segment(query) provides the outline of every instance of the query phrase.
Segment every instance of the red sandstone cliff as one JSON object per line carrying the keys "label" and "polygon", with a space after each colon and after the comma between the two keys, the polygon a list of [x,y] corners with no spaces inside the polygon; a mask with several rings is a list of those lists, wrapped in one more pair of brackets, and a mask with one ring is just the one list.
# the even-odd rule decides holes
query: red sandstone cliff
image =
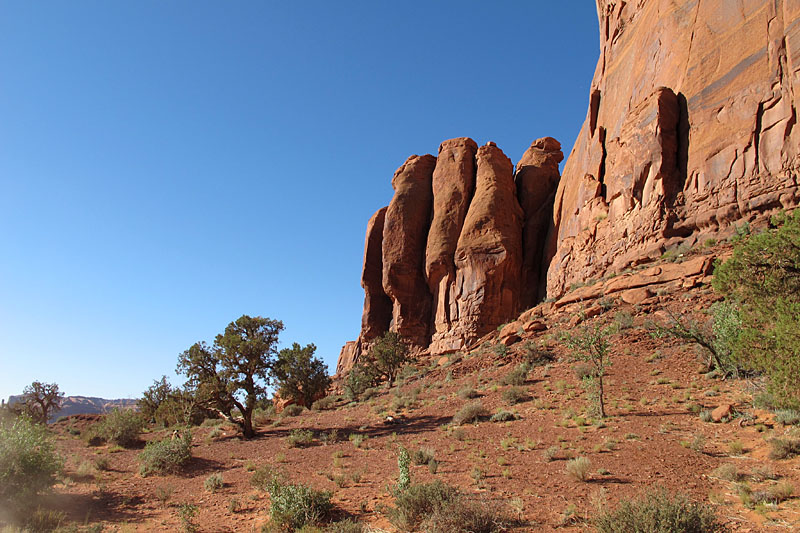
{"label": "red sandstone cliff", "polygon": [[[800,0],[597,0],[601,53],[591,86],[587,116],[560,178],[557,165],[563,159],[558,142],[547,137],[534,142],[513,171],[510,160],[494,145],[478,148],[471,139],[455,139],[442,143],[438,156],[413,157],[394,175],[395,196],[387,211],[382,247],[383,292],[375,288],[377,252],[366,252],[363,278],[367,297],[361,338],[343,348],[338,370],[345,372],[372,338],[390,327],[432,353],[458,350],[543,297],[563,296],[569,286],[660,257],[669,246],[713,234],[736,222],[800,203],[800,134],[796,127],[800,80]],[[376,217],[368,229],[367,248],[377,250]]]}

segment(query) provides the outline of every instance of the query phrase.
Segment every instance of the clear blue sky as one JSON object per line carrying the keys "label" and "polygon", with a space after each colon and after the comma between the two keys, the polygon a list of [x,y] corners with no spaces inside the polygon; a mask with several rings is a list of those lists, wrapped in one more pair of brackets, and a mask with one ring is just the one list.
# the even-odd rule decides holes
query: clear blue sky
{"label": "clear blue sky", "polygon": [[198,340],[210,340],[242,313],[284,320],[283,344],[312,342],[332,370],[342,344],[358,335],[363,294],[359,284],[365,226],[372,213],[390,201],[392,172],[411,154],[436,153],[441,140],[459,136],[496,142],[515,163],[533,139],[547,135],[558,138],[568,153],[587,111],[589,85],[599,52],[595,5],[589,0],[558,2],[383,1],[341,2],[100,1],[40,2],[0,0],[0,397],[16,394],[34,380],[57,382],[66,394],[114,398],[135,397],[163,374],[173,377],[178,354]]}

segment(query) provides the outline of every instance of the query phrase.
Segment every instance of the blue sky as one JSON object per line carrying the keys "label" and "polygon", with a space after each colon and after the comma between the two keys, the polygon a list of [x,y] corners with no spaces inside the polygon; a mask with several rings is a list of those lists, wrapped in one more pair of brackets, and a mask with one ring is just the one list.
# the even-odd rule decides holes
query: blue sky
{"label": "blue sky", "polygon": [[358,335],[363,294],[359,284],[365,226],[372,213],[390,201],[392,172],[411,154],[435,153],[442,139],[471,135],[479,144],[494,140],[515,163],[534,138],[555,136],[568,154],[587,111],[589,85],[599,53],[594,2],[390,2],[108,1],[38,2],[0,0],[0,391],[0,397],[16,394],[34,380],[56,382],[66,394],[115,398],[136,397],[163,373],[181,383],[173,374],[178,354],[198,340],[210,340],[242,313],[284,320],[283,345],[312,343],[332,370],[342,344]]}

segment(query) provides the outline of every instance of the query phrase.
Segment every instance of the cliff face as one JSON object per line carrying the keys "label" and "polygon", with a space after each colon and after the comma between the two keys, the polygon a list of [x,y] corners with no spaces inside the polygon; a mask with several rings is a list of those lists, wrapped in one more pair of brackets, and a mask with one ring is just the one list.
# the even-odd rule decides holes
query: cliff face
{"label": "cliff face", "polygon": [[[442,143],[438,158],[413,156],[394,176],[395,196],[386,213],[382,235],[375,217],[369,224],[363,281],[367,296],[361,338],[344,347],[338,371],[346,371],[373,339],[388,328],[400,332],[414,344],[434,354],[460,349],[546,296],[560,298],[571,285],[656,259],[670,246],[703,239],[739,221],[800,204],[800,133],[796,127],[800,80],[800,0],[597,0],[601,53],[591,86],[587,116],[562,174],[557,169],[563,157],[558,142],[548,137],[534,142],[513,171],[510,160],[492,143],[479,149],[471,139],[455,139]],[[378,261],[382,261],[382,291],[377,284]],[[380,233],[382,257],[376,252]]]}
{"label": "cliff face", "polygon": [[[536,141],[525,154],[516,172],[510,159],[493,143],[480,147],[470,138],[458,138],[442,142],[437,156],[412,156],[397,170],[392,181],[395,192],[389,206],[379,210],[368,222],[362,276],[365,299],[361,333],[357,341],[349,342],[343,347],[337,366],[337,374],[347,372],[376,338],[388,330],[397,331],[412,345],[435,354],[458,350],[517,315],[523,305],[534,299],[538,282],[534,284],[533,296],[525,296],[523,277],[533,270],[538,280],[555,189],[558,182],[558,163],[563,157],[556,139],[547,138]],[[517,198],[524,198],[524,211]]]}
{"label": "cliff face", "polygon": [[588,114],[565,168],[556,196],[548,252],[547,291],[550,296],[562,295],[571,284],[608,273],[660,256],[673,240],[714,231],[757,212],[797,205],[800,134],[795,127],[800,79],[800,0],[597,0],[602,50],[593,81]]}

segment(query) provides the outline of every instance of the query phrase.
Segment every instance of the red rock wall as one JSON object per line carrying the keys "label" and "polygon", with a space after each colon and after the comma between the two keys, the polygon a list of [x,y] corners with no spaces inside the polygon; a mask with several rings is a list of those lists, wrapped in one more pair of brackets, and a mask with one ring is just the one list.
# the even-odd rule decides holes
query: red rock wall
{"label": "red rock wall", "polygon": [[587,117],[567,162],[556,195],[547,255],[547,295],[562,295],[569,286],[658,257],[675,240],[716,231],[735,222],[772,209],[796,206],[800,200],[798,185],[800,135],[796,126],[800,79],[800,0],[597,0],[601,40],[601,54],[593,80]]}

